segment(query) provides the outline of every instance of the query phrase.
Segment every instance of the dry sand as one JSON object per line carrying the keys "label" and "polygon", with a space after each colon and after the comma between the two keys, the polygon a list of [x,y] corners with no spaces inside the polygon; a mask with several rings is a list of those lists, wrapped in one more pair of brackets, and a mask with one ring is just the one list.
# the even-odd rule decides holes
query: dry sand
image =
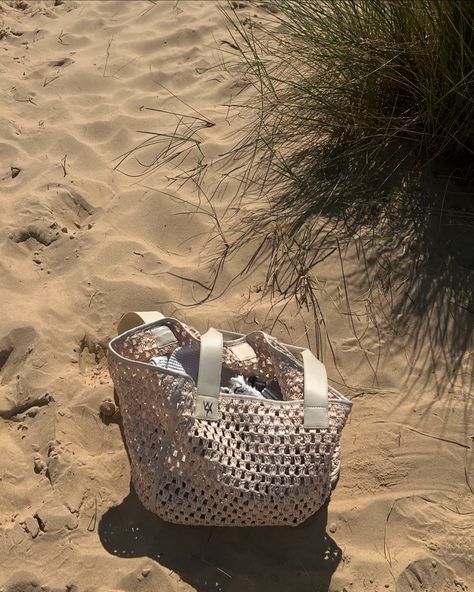
{"label": "dry sand", "polygon": [[[193,113],[191,106],[215,124],[199,133],[207,163],[232,145],[231,132],[240,122],[228,118],[227,102],[239,90],[239,81],[211,68],[218,60],[217,49],[227,37],[224,18],[213,1],[127,1],[42,2],[0,0],[1,137],[0,157],[0,304],[0,590],[17,591],[247,591],[466,591],[474,588],[474,494],[472,372],[471,318],[458,317],[450,295],[440,291],[431,279],[411,292],[412,314],[402,307],[394,325],[373,326],[366,296],[367,284],[354,253],[348,253],[345,277],[351,310],[358,311],[351,325],[337,256],[320,268],[327,319],[336,358],[325,352],[330,376],[354,401],[353,413],[344,434],[342,476],[327,508],[299,528],[223,529],[179,527],[165,524],[142,508],[130,488],[129,466],[119,424],[102,422],[98,406],[113,393],[103,353],[122,311],[160,309],[204,330],[209,324],[246,331],[262,326],[287,341],[304,344],[313,319],[288,307],[276,324],[267,299],[261,299],[259,274],[244,280],[220,298],[192,309],[184,305],[207,293],[178,276],[208,281],[202,255],[208,240],[210,217],[182,213],[189,208],[163,192],[196,204],[199,197],[190,182],[181,187],[169,180],[180,172],[176,160],[145,179],[129,177],[114,168],[118,157],[145,138],[138,131],[172,132],[177,119],[144,107]],[[222,285],[241,268],[237,258],[224,269]],[[121,169],[129,174],[141,168],[131,159]],[[208,172],[209,187],[216,178],[211,165]]]}

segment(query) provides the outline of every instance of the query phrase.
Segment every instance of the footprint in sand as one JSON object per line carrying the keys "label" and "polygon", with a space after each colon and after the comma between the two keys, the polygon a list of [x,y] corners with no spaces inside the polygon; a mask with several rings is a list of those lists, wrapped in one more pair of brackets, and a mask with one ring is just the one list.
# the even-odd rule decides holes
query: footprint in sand
{"label": "footprint in sand", "polygon": [[54,60],[48,63],[48,67],[49,66],[53,68],[59,68],[63,67],[68,66],[74,63],[74,62],[75,61],[70,58],[60,58],[62,59]]}
{"label": "footprint in sand", "polygon": [[441,564],[437,560],[430,558],[424,558],[413,561],[405,568],[400,575],[397,581],[396,588],[396,592],[464,592],[468,589],[461,580],[455,576],[454,572],[449,568]]}
{"label": "footprint in sand", "polygon": [[[31,326],[14,329],[7,334],[0,338],[0,417],[4,419],[10,419],[23,413],[28,412],[34,408],[45,406],[53,402],[52,396],[46,391],[33,392],[27,387],[22,387],[22,376],[25,371],[25,365],[30,368],[30,357],[34,355],[37,338],[36,332]],[[35,365],[34,357],[31,361]]]}
{"label": "footprint in sand", "polygon": [[[94,224],[94,215],[98,210],[91,206],[79,192],[60,184],[50,184],[46,189],[50,194],[47,203],[36,201],[27,205],[19,212],[17,226],[9,232],[8,236],[14,243],[24,246],[32,253],[32,261],[38,265],[42,265],[46,256],[46,249],[58,240],[67,238],[71,240],[75,239],[85,230],[91,229]],[[72,255],[67,248],[62,254],[62,259]],[[53,267],[57,267],[57,262],[52,260]]]}
{"label": "footprint in sand", "polygon": [[61,233],[57,222],[52,222],[45,220],[36,220],[25,227],[17,229],[10,233],[9,238],[16,243],[26,243],[30,246],[37,246],[36,242],[44,246],[48,246],[50,245],[59,238]]}
{"label": "footprint in sand", "polygon": [[36,331],[31,327],[23,327],[11,331],[6,335],[0,338],[0,386],[6,384],[16,377],[25,361],[32,352],[37,338]]}
{"label": "footprint in sand", "polygon": [[61,230],[57,222],[50,219],[40,219],[32,222],[22,227],[15,229],[9,234],[9,238],[15,243],[20,244],[24,244],[28,249],[33,251],[32,260],[37,266],[43,264],[43,250],[59,239],[61,235]]}
{"label": "footprint in sand", "polygon": [[[53,70],[44,74],[43,88],[44,87],[58,79],[63,73],[62,69],[74,63],[74,60],[67,58],[62,58],[60,59],[51,61],[46,65]],[[41,73],[42,69],[41,67],[38,71],[38,73]]]}
{"label": "footprint in sand", "polygon": [[106,353],[107,351],[107,345],[105,341],[95,341],[85,335],[76,350],[78,357],[79,368],[87,385],[91,386],[108,385],[112,384],[110,378],[108,370]]}

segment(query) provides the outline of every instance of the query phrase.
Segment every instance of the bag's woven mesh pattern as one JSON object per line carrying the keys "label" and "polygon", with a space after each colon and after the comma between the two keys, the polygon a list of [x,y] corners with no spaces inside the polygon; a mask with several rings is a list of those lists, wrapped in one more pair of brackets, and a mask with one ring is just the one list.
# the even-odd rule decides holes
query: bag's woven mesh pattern
{"label": "bag's woven mesh pattern", "polygon": [[[138,328],[131,335],[115,340],[114,349],[124,360],[110,351],[108,364],[119,397],[125,435],[131,462],[132,481],[144,506],[169,522],[209,525],[297,525],[320,508],[327,498],[339,471],[339,446],[341,432],[351,408],[336,391],[330,390],[329,428],[305,430],[303,426],[303,401],[281,405],[267,400],[226,396],[219,397],[220,420],[213,422],[193,418],[196,389],[192,379],[167,374],[157,367],[132,363],[128,360],[147,362],[153,356],[169,353],[177,344],[158,349],[150,331]],[[257,354],[257,359],[243,362],[236,359],[227,347],[224,351],[224,365],[234,369],[245,376],[256,375],[267,380],[275,378],[279,381],[285,400],[303,399],[303,369],[285,349],[264,333],[255,333],[247,337]],[[199,334],[176,321],[166,321],[177,337],[178,344],[193,343],[199,348]]]}

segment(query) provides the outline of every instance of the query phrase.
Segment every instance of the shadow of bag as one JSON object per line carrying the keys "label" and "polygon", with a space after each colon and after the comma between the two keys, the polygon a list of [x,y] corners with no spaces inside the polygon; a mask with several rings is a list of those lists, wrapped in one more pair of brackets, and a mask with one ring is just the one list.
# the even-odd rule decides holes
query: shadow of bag
{"label": "shadow of bag", "polygon": [[[143,505],[166,521],[194,525],[250,526],[265,525],[298,525],[319,509],[326,501],[339,475],[341,433],[351,409],[351,402],[328,385],[325,367],[309,350],[281,343],[260,330],[246,335],[211,329],[201,336],[198,331],[173,318],[166,318],[156,311],[124,314],[119,324],[119,335],[110,342],[108,352],[109,368],[119,399],[125,437],[130,456],[132,481]],[[284,400],[276,400],[226,392],[223,388],[224,377],[233,376],[255,377],[266,384],[277,382]],[[152,357],[168,358],[183,346],[196,357],[195,370],[187,372],[151,363]]]}

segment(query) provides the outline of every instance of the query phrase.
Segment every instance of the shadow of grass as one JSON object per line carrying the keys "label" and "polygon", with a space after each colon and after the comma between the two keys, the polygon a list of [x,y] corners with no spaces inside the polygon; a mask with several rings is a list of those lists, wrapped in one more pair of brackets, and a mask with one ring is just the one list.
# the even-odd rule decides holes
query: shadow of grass
{"label": "shadow of grass", "polygon": [[[289,171],[299,168],[299,173],[282,180],[281,172],[267,178],[268,194],[264,197],[246,181],[253,174],[245,151],[228,155],[241,178],[246,191],[243,198],[234,198],[242,206],[233,222],[235,231],[230,252],[239,255],[253,243],[252,254],[246,269],[265,271],[267,292],[295,300],[321,320],[325,316],[319,304],[319,287],[324,280],[324,261],[340,261],[342,290],[346,295],[347,315],[352,316],[350,300],[353,294],[365,294],[366,307],[375,313],[372,320],[384,341],[407,357],[404,390],[427,387],[426,381],[434,379],[436,393],[440,395],[456,383],[468,392],[473,386],[473,360],[469,356],[473,346],[474,324],[474,189],[472,171],[437,159],[417,174],[409,162],[404,162],[405,145],[395,144],[370,154],[363,152],[352,159],[341,159],[339,152],[320,150],[317,160],[290,162]],[[376,368],[372,368],[376,382]]]}
{"label": "shadow of grass", "polygon": [[403,215],[398,220],[393,216],[386,234],[380,232],[376,242],[376,255],[364,258],[365,269],[355,281],[364,282],[363,275],[373,278],[379,294],[379,306],[385,309],[381,315],[383,329],[391,333],[393,348],[405,350],[407,363],[406,384],[408,393],[425,388],[431,382],[438,397],[443,396],[455,386],[469,394],[474,386],[474,371],[472,354],[474,330],[474,242],[472,236],[474,229],[474,205],[472,189],[462,187],[452,178],[453,171],[446,175],[436,170],[436,165],[425,170],[419,188],[427,197],[428,207],[412,209],[409,216]]}

